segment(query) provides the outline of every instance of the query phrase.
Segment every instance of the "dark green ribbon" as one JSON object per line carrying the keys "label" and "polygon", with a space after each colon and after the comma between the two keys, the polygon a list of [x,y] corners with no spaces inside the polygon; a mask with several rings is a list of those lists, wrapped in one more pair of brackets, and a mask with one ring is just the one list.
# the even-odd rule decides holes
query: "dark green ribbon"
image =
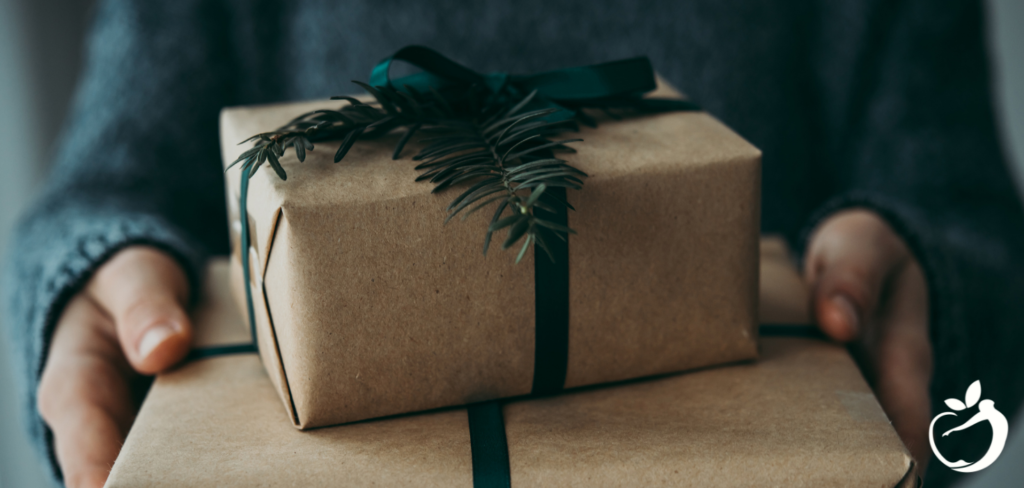
{"label": "dark green ribbon", "polygon": [[256,332],[256,323],[254,313],[254,307],[251,289],[251,275],[249,254],[250,242],[250,235],[247,211],[247,197],[250,175],[251,177],[251,166],[243,166],[241,174],[239,205],[239,211],[241,227],[240,246],[240,258],[243,271],[244,287],[246,295],[246,301],[250,330],[254,348],[258,349],[258,344]]}
{"label": "dark green ribbon", "polygon": [[[653,68],[647,57],[638,57],[586,66],[567,68],[528,75],[512,75],[504,73],[480,74],[453,61],[429,48],[415,45],[403,48],[379,63],[371,73],[370,84],[421,93],[438,92],[478,85],[487,87],[494,97],[513,96],[522,97],[536,90],[536,101],[530,108],[556,108],[563,109],[544,118],[551,120],[568,120],[576,116],[580,107],[629,107],[643,111],[697,110],[698,106],[689,101],[661,99],[642,99],[643,95],[655,89],[657,84]],[[391,67],[397,61],[406,62],[424,71],[392,80],[390,76]]]}
{"label": "dark green ribbon", "polygon": [[242,344],[233,344],[195,348],[191,349],[185,360],[187,361],[196,360],[222,356],[240,354],[257,353],[255,342]]}
{"label": "dark green ribbon", "polygon": [[503,403],[499,401],[488,401],[467,406],[467,416],[471,445],[471,457],[474,488],[509,488],[511,483],[508,449],[502,410]]}
{"label": "dark green ribbon", "polygon": [[[531,394],[542,395],[557,393],[563,389],[567,370],[569,343],[569,239],[566,235],[564,239],[548,239],[549,246],[553,259],[549,259],[537,243],[534,247],[535,336],[534,373]],[[535,206],[536,217],[568,227],[568,212],[566,206],[556,206],[554,213]],[[566,188],[550,188],[549,192],[562,201],[566,201]]]}
{"label": "dark green ribbon", "polygon": [[246,294],[246,301],[251,337],[250,343],[213,346],[191,349],[186,358],[187,361],[237,354],[258,353],[258,343],[256,333],[253,302],[250,284],[251,273],[249,260],[250,232],[248,227],[247,202],[248,185],[252,167],[244,166],[241,172],[240,206],[239,210],[241,222],[240,255],[243,270],[244,286]]}
{"label": "dark green ribbon", "polygon": [[[587,66],[567,68],[530,75],[511,75],[503,73],[479,74],[453,61],[431,49],[421,46],[407,46],[380,62],[371,73],[370,84],[376,86],[387,86],[398,89],[409,87],[424,92],[462,85],[484,84],[494,93],[500,92],[509,84],[524,94],[536,90],[540,96],[558,102],[577,104],[602,103],[607,100],[622,97],[638,98],[656,88],[656,81],[651,63],[647,57],[638,57]],[[420,68],[423,72],[392,80],[390,76],[390,70],[395,61],[403,61]]]}

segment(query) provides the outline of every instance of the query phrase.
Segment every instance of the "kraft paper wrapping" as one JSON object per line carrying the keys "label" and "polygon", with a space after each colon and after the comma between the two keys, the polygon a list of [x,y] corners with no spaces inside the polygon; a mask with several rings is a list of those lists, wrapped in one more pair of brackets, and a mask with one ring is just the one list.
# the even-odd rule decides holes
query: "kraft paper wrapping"
{"label": "kraft paper wrapping", "polygon": [[[431,184],[414,182],[416,145],[407,146],[403,160],[390,159],[398,135],[357,143],[339,165],[331,161],[339,143],[319,143],[301,164],[290,150],[281,161],[289,180],[281,181],[269,168],[261,168],[250,181],[248,205],[253,246],[244,254],[251,264],[257,330],[262,358],[294,424],[303,429],[531,393],[534,370],[535,320],[532,250],[520,265],[513,265],[515,253],[493,248],[486,258],[481,252],[488,211],[442,226],[445,205],[458,193],[430,194]],[[760,188],[760,152],[711,116],[702,112],[678,112],[603,121],[598,129],[582,129],[578,152],[564,157],[589,174],[582,191],[570,191],[569,225],[580,233],[569,242],[570,318],[566,388],[625,380],[750,359],[756,356],[757,267]],[[339,106],[342,102],[321,101],[225,109],[220,118],[224,162],[230,162],[250,146],[237,143],[313,109]],[[242,255],[238,241],[239,166],[226,173],[236,257]],[[676,92],[664,86],[655,95],[672,95]]]}
{"label": "kraft paper wrapping", "polygon": [[[767,337],[761,340],[761,358],[756,362],[582,390],[540,399],[515,401],[504,405],[512,486],[815,486],[914,486],[913,462],[850,357],[842,347],[815,339]],[[466,409],[458,408],[298,432],[282,417],[280,401],[258,358],[253,353],[194,361],[157,378],[111,472],[107,487],[202,487],[473,486],[472,459]],[[228,297],[226,262],[217,262],[211,269],[208,296],[196,319],[198,345],[230,344],[247,337],[247,327]],[[792,320],[806,313],[805,307],[786,304],[801,303],[799,282],[783,262],[768,265],[761,289],[789,297],[776,309]]]}

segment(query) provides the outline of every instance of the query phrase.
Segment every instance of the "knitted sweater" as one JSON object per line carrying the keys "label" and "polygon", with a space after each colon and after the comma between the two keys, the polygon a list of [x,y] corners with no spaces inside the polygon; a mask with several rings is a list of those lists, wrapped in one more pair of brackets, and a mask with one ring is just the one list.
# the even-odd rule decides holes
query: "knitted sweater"
{"label": "knitted sweater", "polygon": [[[960,398],[971,381],[982,379],[986,395],[1005,413],[1015,412],[1024,394],[1023,328],[1024,216],[1003,160],[994,124],[980,2],[969,0],[689,0],[457,1],[178,0],[171,2],[109,0],[100,5],[88,46],[88,60],[46,189],[18,226],[5,267],[6,323],[14,345],[32,435],[59,480],[48,429],[35,411],[35,393],[52,329],[64,306],[104,260],[128,244],[147,243],[165,250],[182,262],[195,288],[205,259],[228,251],[223,175],[219,161],[217,114],[223,106],[318,98],[359,91],[349,80],[366,80],[374,63],[408,43],[428,45],[477,70],[525,73],[646,54],[664,77],[763,151],[762,232],[783,234],[798,250],[815,222],[840,209],[858,205],[876,210],[901,234],[925,269],[930,295],[930,331],[935,350],[932,410],[941,411],[943,398]],[[957,474],[933,462],[928,482],[943,485]]]}

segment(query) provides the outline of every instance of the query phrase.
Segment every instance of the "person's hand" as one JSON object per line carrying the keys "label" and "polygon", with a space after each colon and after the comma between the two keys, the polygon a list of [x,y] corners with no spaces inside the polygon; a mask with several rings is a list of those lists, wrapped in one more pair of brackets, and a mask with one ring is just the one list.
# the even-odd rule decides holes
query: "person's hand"
{"label": "person's hand", "polygon": [[932,349],[928,332],[928,292],[922,269],[906,245],[882,218],[870,211],[857,209],[840,212],[825,220],[814,232],[805,257],[804,273],[811,290],[813,315],[822,330],[833,339],[851,344],[851,349],[895,428],[922,470],[930,458],[928,431],[931,413],[929,389],[933,367]]}
{"label": "person's hand", "polygon": [[139,400],[136,386],[143,375],[152,375],[173,366],[187,354],[191,343],[191,325],[184,309],[189,290],[185,273],[172,258],[154,248],[135,246],[120,251],[98,269],[85,288],[69,301],[56,325],[38,390],[38,410],[53,432],[56,455],[68,488],[99,488],[103,486],[136,414]]}

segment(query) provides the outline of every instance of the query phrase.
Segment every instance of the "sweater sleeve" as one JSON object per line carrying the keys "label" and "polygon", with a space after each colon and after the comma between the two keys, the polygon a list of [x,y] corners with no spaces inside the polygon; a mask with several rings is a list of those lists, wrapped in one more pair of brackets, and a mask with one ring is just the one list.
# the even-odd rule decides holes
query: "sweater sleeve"
{"label": "sweater sleeve", "polygon": [[[873,14],[857,21],[842,11],[844,2],[826,3],[820,34],[848,38],[850,44],[834,43],[828,52],[818,52],[816,73],[821,119],[827,121],[822,129],[823,151],[833,195],[809,222],[805,236],[826,216],[844,208],[865,207],[876,211],[900,233],[923,266],[929,286],[930,330],[936,364],[931,388],[933,413],[944,411],[945,398],[962,398],[970,382],[981,380],[984,395],[1009,417],[1024,397],[1024,360],[1019,349],[1024,343],[1024,300],[1019,299],[1024,281],[1024,214],[999,144],[992,107],[981,3],[973,0],[908,0],[897,2],[876,2]],[[928,481],[944,485],[958,474],[932,461]],[[948,459],[959,459],[960,452],[943,452]],[[963,452],[978,447],[964,444]]]}
{"label": "sweater sleeve", "polygon": [[230,95],[227,81],[230,65],[225,46],[216,33],[224,29],[218,3],[197,1],[145,2],[110,0],[99,6],[87,50],[87,64],[48,180],[40,198],[23,217],[14,233],[4,272],[7,323],[31,434],[57,482],[62,477],[54,458],[50,432],[36,411],[36,391],[54,325],[68,299],[80,290],[96,268],[117,251],[132,244],[148,244],[164,250],[179,261],[189,277],[194,295],[205,256],[226,251],[226,222],[217,136],[217,114]]}

